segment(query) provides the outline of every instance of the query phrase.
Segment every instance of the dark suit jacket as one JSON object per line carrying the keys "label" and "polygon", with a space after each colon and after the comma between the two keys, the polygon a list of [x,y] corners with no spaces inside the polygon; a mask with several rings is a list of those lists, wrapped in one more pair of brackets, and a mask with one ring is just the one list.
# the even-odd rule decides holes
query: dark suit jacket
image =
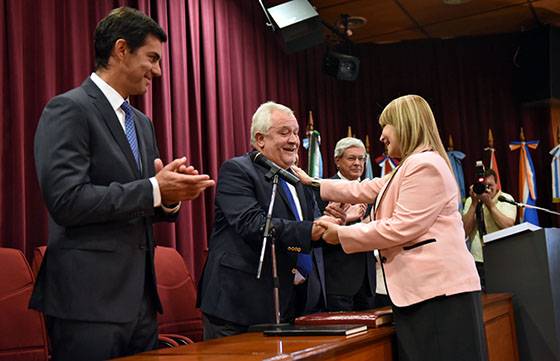
{"label": "dark suit jacket", "polygon": [[[325,244],[323,251],[325,267],[326,289],[327,294],[353,296],[359,291],[365,275],[367,277],[372,297],[375,293],[376,287],[376,280],[375,257],[373,252],[363,252],[350,254],[346,254],[340,245],[333,245]],[[317,201],[322,215],[329,202],[320,199],[320,193],[316,192]],[[340,179],[337,173],[330,179]]]}
{"label": "dark suit jacket", "polygon": [[[267,170],[261,166],[254,164],[247,154],[227,161],[223,164],[220,170],[215,201],[215,222],[209,244],[209,254],[199,286],[199,294],[198,303],[203,312],[209,315],[242,325],[274,322],[273,289],[270,246],[266,251],[264,263],[260,280],[256,278],[262,243],[264,226],[272,189],[272,182],[264,178]],[[319,300],[318,289],[312,285],[322,285],[324,302],[324,277],[322,259],[322,249],[310,240],[313,219],[318,213],[313,195],[310,189],[298,184],[296,188],[301,205],[304,221],[298,222],[291,210],[285,194],[279,185],[274,207],[272,223],[275,231],[277,263],[280,287],[280,300],[281,318],[285,321],[295,316],[293,273],[299,252],[313,252],[316,273],[308,281],[308,299]]]}
{"label": "dark suit jacket", "polygon": [[143,297],[145,281],[157,308],[162,311],[156,289],[153,265],[153,247],[152,222],[159,219],[173,220],[174,216],[165,215],[162,209],[153,207],[152,187],[148,178],[154,175],[154,160],[158,155],[153,126],[146,116],[135,109],[135,123],[142,162],[142,174],[137,168],[124,132],[109,102],[89,77],[81,86],[52,99],[43,111],[35,136],[35,162],[39,182],[49,213],[49,232],[48,247],[29,306],[38,309],[48,315],[60,318],[87,321],[128,322],[136,317]]}

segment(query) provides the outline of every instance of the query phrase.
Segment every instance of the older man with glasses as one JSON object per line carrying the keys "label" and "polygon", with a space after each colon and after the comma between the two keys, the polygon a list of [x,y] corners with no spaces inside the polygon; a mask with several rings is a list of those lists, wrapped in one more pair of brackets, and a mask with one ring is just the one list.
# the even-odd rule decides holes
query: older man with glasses
{"label": "older man with glasses", "polygon": [[[323,249],[327,299],[327,308],[331,311],[345,311],[369,309],[374,307],[374,293],[376,288],[375,259],[373,252],[365,252],[350,254],[346,254],[340,245],[326,245]],[[338,171],[331,179],[338,179],[359,181],[364,169],[366,153],[365,146],[361,140],[351,137],[346,137],[337,142],[334,152],[335,163]],[[368,213],[366,204],[359,204],[353,205],[322,201],[317,193],[317,202],[322,212],[329,214],[341,216],[342,211],[347,224],[359,223]]]}

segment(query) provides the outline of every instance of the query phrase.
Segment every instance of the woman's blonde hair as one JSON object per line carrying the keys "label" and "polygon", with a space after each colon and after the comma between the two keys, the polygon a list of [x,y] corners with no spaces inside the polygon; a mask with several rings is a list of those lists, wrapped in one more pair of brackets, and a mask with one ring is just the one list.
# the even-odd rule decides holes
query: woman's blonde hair
{"label": "woman's blonde hair", "polygon": [[383,111],[379,119],[379,123],[383,128],[386,124],[394,127],[399,140],[402,155],[401,162],[413,153],[418,147],[429,147],[441,155],[451,169],[451,165],[441,140],[432,110],[426,100],[417,95],[406,95],[395,99],[388,104]]}

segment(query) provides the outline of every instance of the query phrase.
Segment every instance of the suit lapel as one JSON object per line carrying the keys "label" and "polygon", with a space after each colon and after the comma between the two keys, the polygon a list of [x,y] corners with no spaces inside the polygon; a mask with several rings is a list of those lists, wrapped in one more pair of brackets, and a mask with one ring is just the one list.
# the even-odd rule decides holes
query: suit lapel
{"label": "suit lapel", "polygon": [[116,115],[108,100],[101,91],[89,77],[88,77],[82,86],[88,95],[92,98],[92,102],[99,112],[102,118],[116,142],[123,153],[130,167],[130,169],[137,178],[140,176],[130,146]]}
{"label": "suit lapel", "polygon": [[373,220],[377,220],[377,213],[383,200],[386,193],[397,172],[400,169],[401,165],[400,163],[398,167],[393,170],[393,174],[391,176],[389,180],[381,189],[373,203]]}
{"label": "suit lapel", "polygon": [[310,217],[307,213],[308,207],[307,201],[307,197],[306,197],[303,185],[299,182],[298,182],[295,187],[296,188],[296,192],[298,196],[300,204],[302,215],[302,220],[308,219],[314,217]]}
{"label": "suit lapel", "polygon": [[[139,150],[141,158],[142,169],[141,174],[142,177],[147,177],[148,173],[148,164],[147,147],[147,143],[148,139],[145,137],[149,136],[144,132],[144,128],[141,123],[144,119],[143,115],[140,114],[133,108],[136,114],[135,119],[135,124],[138,142]],[[150,121],[146,119],[145,121]]]}

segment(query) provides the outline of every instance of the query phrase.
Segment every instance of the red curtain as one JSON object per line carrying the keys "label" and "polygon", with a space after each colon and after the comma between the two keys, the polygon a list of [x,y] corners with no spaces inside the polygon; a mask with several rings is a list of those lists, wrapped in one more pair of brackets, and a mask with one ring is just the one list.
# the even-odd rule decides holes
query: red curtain
{"label": "red curtain", "polygon": [[[340,82],[321,73],[321,62],[326,48],[320,47],[290,55],[284,54],[275,36],[265,27],[265,20],[258,2],[252,0],[126,1],[52,0],[0,0],[0,137],[0,246],[21,248],[30,258],[34,247],[45,243],[47,214],[41,198],[34,170],[33,147],[34,132],[43,107],[51,97],[79,85],[93,70],[92,35],[97,22],[113,8],[122,5],[136,7],[154,17],[169,34],[162,61],[163,75],[142,98],[133,101],[154,120],[162,157],[167,161],[185,155],[194,166],[217,179],[219,167],[224,160],[248,151],[251,115],[259,104],[267,100],[275,100],[294,108],[303,136],[309,110],[313,111],[316,127],[322,134],[326,177],[334,173],[332,150],[336,141],[345,135],[349,124],[358,138],[371,137],[374,155],[380,154],[378,116],[388,101],[397,96],[409,93],[421,94],[432,104],[445,144],[452,133],[456,148],[466,153],[466,182],[471,178],[474,162],[482,157],[489,126],[493,129],[504,190],[517,195],[517,157],[506,149],[510,140],[518,139],[519,127],[523,125],[528,139],[540,139],[542,143],[533,155],[538,176],[539,205],[550,205],[548,151],[552,146],[545,112],[521,107],[513,97],[513,57],[517,44],[517,35],[441,41],[426,41],[377,46],[358,46],[355,50],[361,61],[360,78],[355,82]],[[197,200],[184,203],[177,224],[157,226],[156,234],[159,244],[177,247],[195,276],[199,277],[212,224],[214,190],[210,190]]]}

